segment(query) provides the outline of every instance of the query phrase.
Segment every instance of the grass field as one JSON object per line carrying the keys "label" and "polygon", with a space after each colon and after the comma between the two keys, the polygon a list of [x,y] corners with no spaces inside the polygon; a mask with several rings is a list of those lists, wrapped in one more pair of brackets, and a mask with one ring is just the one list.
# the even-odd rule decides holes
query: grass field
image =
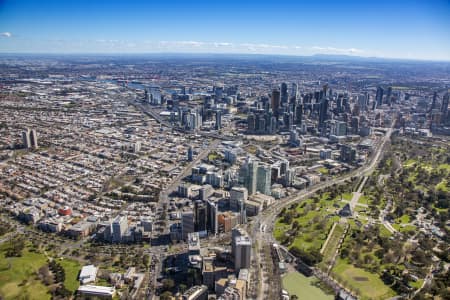
{"label": "grass field", "polygon": [[314,277],[307,277],[302,274],[298,272],[292,272],[285,275],[282,279],[283,288],[288,291],[290,296],[295,295],[300,299],[328,300],[334,299],[334,296],[325,294],[321,289],[313,285],[313,281],[318,280]]}
{"label": "grass field", "polygon": [[67,259],[63,258],[65,259],[59,259],[58,262],[64,269],[65,271],[65,279],[64,284],[67,289],[73,292],[77,290],[79,286],[78,276],[81,269],[81,265],[76,261]]}
{"label": "grass field", "polygon": [[338,224],[334,227],[334,231],[329,234],[332,234],[324,250],[323,255],[323,259],[321,264],[325,265],[323,266],[328,266],[330,261],[335,253],[338,245],[339,240],[341,237],[344,231],[344,227],[342,225]]}
{"label": "grass field", "polygon": [[299,215],[299,217],[293,219],[291,224],[286,224],[282,222],[282,218],[277,218],[274,230],[274,237],[281,242],[286,232],[290,230],[294,221],[297,221],[300,229],[289,247],[297,247],[306,250],[320,250],[333,223],[339,220],[339,217],[334,214],[337,208],[332,205],[336,205],[341,207],[345,204],[337,199],[332,200],[328,198],[328,193],[325,193],[322,198],[315,202],[311,199],[306,200],[299,205],[295,210]]}
{"label": "grass field", "polygon": [[31,252],[27,249],[24,249],[21,257],[5,258],[4,253],[4,246],[0,250],[0,295],[5,299],[50,299],[50,295],[47,293],[48,289],[37,277],[36,273],[40,267],[46,264],[46,257],[42,254]]}
{"label": "grass field", "polygon": [[337,280],[360,296],[361,299],[387,299],[396,295],[396,293],[389,287],[384,284],[377,274],[371,273],[359,268],[357,268],[347,262],[346,260],[338,259],[334,268],[333,271]]}

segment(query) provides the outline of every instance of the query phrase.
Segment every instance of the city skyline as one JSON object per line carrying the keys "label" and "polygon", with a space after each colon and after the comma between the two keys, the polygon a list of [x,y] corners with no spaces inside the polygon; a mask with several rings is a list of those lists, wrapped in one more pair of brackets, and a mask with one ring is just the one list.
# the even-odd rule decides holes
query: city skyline
{"label": "city skyline", "polygon": [[37,3],[22,1],[0,1],[0,53],[147,53],[277,54],[303,56],[318,54],[346,55],[370,57],[450,61],[450,21],[447,17],[450,10],[450,3],[446,1],[409,1],[360,3],[356,1],[307,3],[259,1],[232,2],[223,3],[200,1],[185,3],[181,1],[143,3],[139,1],[66,1],[62,3],[54,1],[41,1]]}

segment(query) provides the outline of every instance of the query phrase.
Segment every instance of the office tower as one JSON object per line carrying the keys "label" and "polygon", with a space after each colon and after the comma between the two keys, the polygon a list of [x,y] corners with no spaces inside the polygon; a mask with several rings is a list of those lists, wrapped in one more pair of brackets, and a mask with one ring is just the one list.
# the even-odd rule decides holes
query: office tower
{"label": "office tower", "polygon": [[112,225],[112,242],[115,243],[119,243],[122,241],[122,237],[127,230],[128,228],[128,221],[126,216],[118,216],[113,220]]}
{"label": "office tower", "polygon": [[33,147],[35,149],[39,148],[38,147],[38,140],[37,133],[35,129],[32,129],[30,133],[30,137],[31,147]]}
{"label": "office tower", "polygon": [[257,173],[257,191],[266,195],[271,195],[271,169],[269,166],[265,165],[260,165],[262,166],[258,166]]}
{"label": "office tower", "polygon": [[386,100],[385,98],[386,104],[390,106],[391,104],[392,91],[392,87],[390,87],[392,86],[388,87],[386,94]]}
{"label": "office tower", "polygon": [[257,192],[256,191],[257,175],[258,161],[254,160],[252,160],[246,163],[248,163],[248,172],[247,185],[246,185],[249,195],[252,195]]}
{"label": "office tower", "polygon": [[377,87],[376,96],[375,98],[377,107],[381,107],[383,103],[383,100],[382,102],[384,92],[383,88],[379,87]]}
{"label": "office tower", "polygon": [[449,93],[447,92],[443,97],[441,108],[441,110],[440,110],[444,118],[445,117],[446,117],[448,113],[449,97]]}
{"label": "office tower", "polygon": [[239,270],[245,268],[245,269],[249,269],[250,268],[251,260],[251,250],[252,244],[250,238],[247,236],[238,236],[236,237],[235,238],[235,253],[234,257],[235,263],[235,272],[239,272]]}
{"label": "office tower", "polygon": [[323,93],[321,98],[319,99],[321,99],[328,96],[328,84],[324,84],[326,85],[323,85],[322,93]]}
{"label": "office tower", "polygon": [[291,88],[291,93],[290,91],[291,98],[289,99],[294,99],[294,101],[297,100],[298,92],[298,85],[296,83],[292,83]]}
{"label": "office tower", "polygon": [[216,130],[220,130],[221,128],[221,111],[219,110],[218,109],[215,113],[215,128]]}
{"label": "office tower", "polygon": [[31,147],[30,132],[30,130],[28,129],[22,132],[22,138],[24,147],[28,149],[29,148]]}
{"label": "office tower", "polygon": [[249,114],[247,117],[247,122],[248,126],[247,129],[249,133],[254,133],[256,130],[256,116],[253,114]]}
{"label": "office tower", "polygon": [[297,104],[295,108],[295,123],[296,125],[300,125],[302,124],[303,112],[303,104]]}
{"label": "office tower", "polygon": [[223,86],[214,86],[213,91],[214,89],[215,100],[221,100],[223,98],[223,94],[224,88]]}
{"label": "office tower", "polygon": [[358,104],[360,108],[361,111],[365,111],[367,107],[367,103],[366,99],[367,100],[365,95],[359,95],[358,98]]}
{"label": "office tower", "polygon": [[271,101],[271,105],[272,111],[276,118],[277,120],[279,115],[280,101],[280,92],[278,89],[274,89],[272,92]]}
{"label": "office tower", "polygon": [[191,146],[190,145],[187,151],[187,160],[189,161],[193,161],[193,147]]}
{"label": "office tower", "polygon": [[359,118],[357,116],[353,116],[355,117],[352,117],[351,122],[352,133],[354,134],[358,134],[359,130]]}
{"label": "office tower", "polygon": [[195,232],[195,219],[194,212],[191,210],[187,210],[182,213],[182,237],[183,239],[187,239],[189,233]]}
{"label": "office tower", "polygon": [[232,210],[236,212],[239,212],[239,224],[243,224],[246,223],[246,218],[245,201],[247,200],[248,196],[248,192],[246,188],[233,187],[230,193],[230,210]]}
{"label": "office tower", "polygon": [[345,136],[347,133],[347,124],[345,122],[337,121],[334,128],[335,129],[334,134],[337,136]]}
{"label": "office tower", "polygon": [[195,213],[195,219],[194,230],[197,232],[206,231],[207,229],[207,224],[206,226],[207,220],[207,210],[206,205],[203,201],[199,200],[194,203]]}
{"label": "office tower", "polygon": [[287,90],[288,90],[287,84],[283,82],[281,85],[281,106],[286,106],[286,105],[288,102],[288,94]]}
{"label": "office tower", "polygon": [[284,176],[286,173],[288,169],[289,171],[289,161],[285,159],[284,158],[281,162],[280,167],[280,176]]}
{"label": "office tower", "polygon": [[207,224],[206,224],[208,232],[212,233],[213,234],[218,234],[218,203],[213,200],[209,200],[206,202],[207,206]]}
{"label": "office tower", "polygon": [[431,106],[430,110],[432,110],[436,108],[437,104],[437,92],[434,92]]}
{"label": "office tower", "polygon": [[246,188],[244,187],[233,187],[230,192],[230,210],[235,211],[240,211],[241,207],[245,202],[248,198],[248,192]]}
{"label": "office tower", "polygon": [[340,160],[344,162],[353,163],[356,158],[356,150],[350,146],[348,145],[341,145],[340,148]]}
{"label": "office tower", "polygon": [[328,99],[322,99],[321,103],[320,101],[319,112],[319,128],[322,129],[323,129],[325,125],[325,121],[327,120],[328,108]]}

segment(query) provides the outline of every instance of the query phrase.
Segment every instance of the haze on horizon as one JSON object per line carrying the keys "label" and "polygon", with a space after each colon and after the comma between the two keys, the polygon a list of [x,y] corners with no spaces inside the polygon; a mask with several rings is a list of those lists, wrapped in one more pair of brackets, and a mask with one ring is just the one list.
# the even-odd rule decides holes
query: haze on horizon
{"label": "haze on horizon", "polygon": [[450,60],[450,2],[445,0],[417,1],[328,1],[235,1],[178,1],[105,1],[101,0],[57,1],[5,0],[0,2],[0,53],[197,53],[264,54],[299,55],[328,54],[430,60]]}

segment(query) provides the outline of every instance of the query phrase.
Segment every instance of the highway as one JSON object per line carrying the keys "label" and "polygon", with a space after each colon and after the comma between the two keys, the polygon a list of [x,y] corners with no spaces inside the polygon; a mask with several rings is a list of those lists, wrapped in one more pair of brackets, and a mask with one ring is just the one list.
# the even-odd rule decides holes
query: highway
{"label": "highway", "polygon": [[[349,173],[333,179],[315,185],[278,201],[262,213],[254,218],[251,225],[254,239],[258,240],[255,256],[258,267],[265,262],[261,260],[260,254],[264,245],[271,245],[276,242],[273,237],[274,224],[277,216],[283,208],[295,203],[309,198],[320,190],[331,186],[335,184],[340,184],[349,179],[356,176],[357,177],[366,176],[372,172],[378,164],[386,145],[389,141],[393,130],[393,126],[389,128],[369,160],[368,164],[357,169]],[[272,286],[268,286],[264,279],[272,277],[264,271],[270,269],[266,266],[260,269],[260,281],[262,282],[261,286],[258,290],[258,294],[257,299],[264,299],[264,292],[274,287]],[[395,120],[391,123],[395,125]]]}

